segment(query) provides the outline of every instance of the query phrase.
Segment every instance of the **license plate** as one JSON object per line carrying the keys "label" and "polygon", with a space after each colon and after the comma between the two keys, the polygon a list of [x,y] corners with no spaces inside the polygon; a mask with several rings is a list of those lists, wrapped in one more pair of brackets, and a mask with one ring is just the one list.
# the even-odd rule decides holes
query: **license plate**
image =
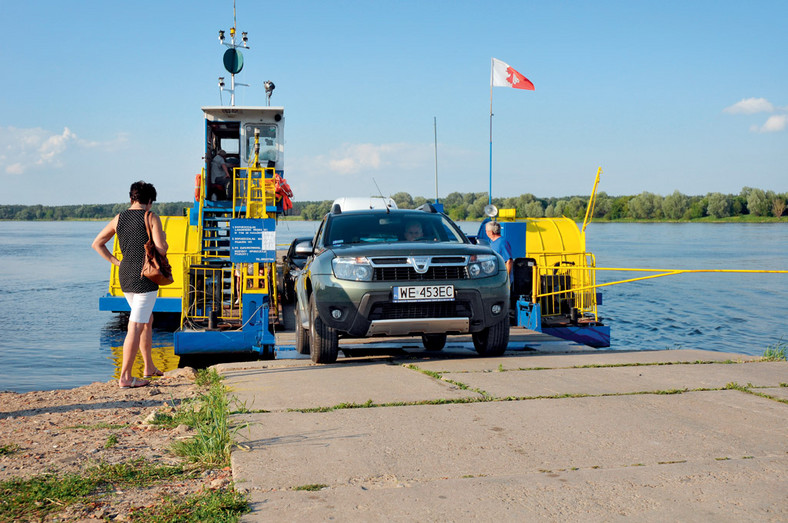
{"label": "license plate", "polygon": [[453,285],[429,285],[427,286],[403,286],[393,287],[393,302],[399,302],[439,301],[454,301],[454,289]]}

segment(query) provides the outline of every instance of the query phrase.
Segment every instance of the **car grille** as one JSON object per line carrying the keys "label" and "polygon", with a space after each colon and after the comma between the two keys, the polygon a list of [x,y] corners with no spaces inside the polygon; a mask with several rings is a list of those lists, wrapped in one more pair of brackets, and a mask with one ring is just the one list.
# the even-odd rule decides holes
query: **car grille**
{"label": "car grille", "polygon": [[452,302],[428,302],[406,303],[379,303],[374,305],[369,315],[369,320],[412,319],[472,317],[470,302],[461,301],[456,301]]}
{"label": "car grille", "polygon": [[412,267],[381,267],[375,268],[374,272],[373,279],[379,281],[411,281],[434,280],[458,280],[467,278],[467,271],[465,267],[450,266],[442,267],[430,267],[425,274],[418,274]]}
{"label": "car grille", "polygon": [[373,279],[377,281],[411,281],[444,280],[457,280],[468,279],[467,266],[467,258],[463,256],[434,256],[429,259],[429,266],[424,273],[418,273],[406,257],[388,257],[374,258],[370,260],[374,268]]}

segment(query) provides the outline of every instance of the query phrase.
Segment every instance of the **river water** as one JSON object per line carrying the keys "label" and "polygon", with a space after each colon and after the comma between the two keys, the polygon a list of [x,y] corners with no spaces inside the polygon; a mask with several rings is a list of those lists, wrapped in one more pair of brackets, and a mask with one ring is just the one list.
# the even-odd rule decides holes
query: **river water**
{"label": "river water", "polygon": [[[89,247],[104,222],[0,222],[0,390],[24,391],[69,388],[116,377],[126,325],[114,314],[98,311],[98,297],[107,292],[109,265]],[[788,274],[686,274],[602,288],[600,314],[612,328],[612,350],[693,348],[758,355],[768,346],[788,341],[785,313],[788,294]],[[598,266],[618,268],[631,267],[665,269],[788,269],[788,227],[783,224],[629,224],[591,223],[586,232],[588,250],[595,254]],[[171,329],[157,328],[154,335],[154,358],[162,369],[177,367]],[[318,222],[280,222],[276,242],[284,247],[296,236],[312,236]],[[601,283],[633,277],[632,273],[599,273],[597,280]],[[478,223],[459,223],[467,233],[475,234]]]}

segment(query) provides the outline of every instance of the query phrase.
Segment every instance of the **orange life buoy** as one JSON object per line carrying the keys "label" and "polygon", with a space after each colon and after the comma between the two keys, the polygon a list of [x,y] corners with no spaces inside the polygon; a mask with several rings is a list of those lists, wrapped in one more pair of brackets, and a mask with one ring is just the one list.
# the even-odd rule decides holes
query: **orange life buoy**
{"label": "orange life buoy", "polygon": [[195,178],[195,182],[194,197],[195,201],[199,201],[200,200],[200,196],[201,180],[202,176],[201,174],[197,174]]}

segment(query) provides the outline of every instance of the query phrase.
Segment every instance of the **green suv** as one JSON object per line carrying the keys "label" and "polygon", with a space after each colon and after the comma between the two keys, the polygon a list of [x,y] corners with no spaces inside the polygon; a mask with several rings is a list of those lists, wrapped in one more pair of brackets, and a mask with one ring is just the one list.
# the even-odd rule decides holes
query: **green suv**
{"label": "green suv", "polygon": [[352,338],[379,336],[420,336],[426,350],[442,350],[448,334],[471,334],[476,351],[482,355],[501,355],[506,349],[509,338],[509,281],[503,259],[487,246],[472,244],[459,228],[445,215],[427,204],[416,210],[380,209],[342,212],[337,205],[324,218],[308,250],[309,259],[296,280],[296,350],[303,354],[311,353],[311,359],[317,363],[332,363],[337,359],[339,337]]}

